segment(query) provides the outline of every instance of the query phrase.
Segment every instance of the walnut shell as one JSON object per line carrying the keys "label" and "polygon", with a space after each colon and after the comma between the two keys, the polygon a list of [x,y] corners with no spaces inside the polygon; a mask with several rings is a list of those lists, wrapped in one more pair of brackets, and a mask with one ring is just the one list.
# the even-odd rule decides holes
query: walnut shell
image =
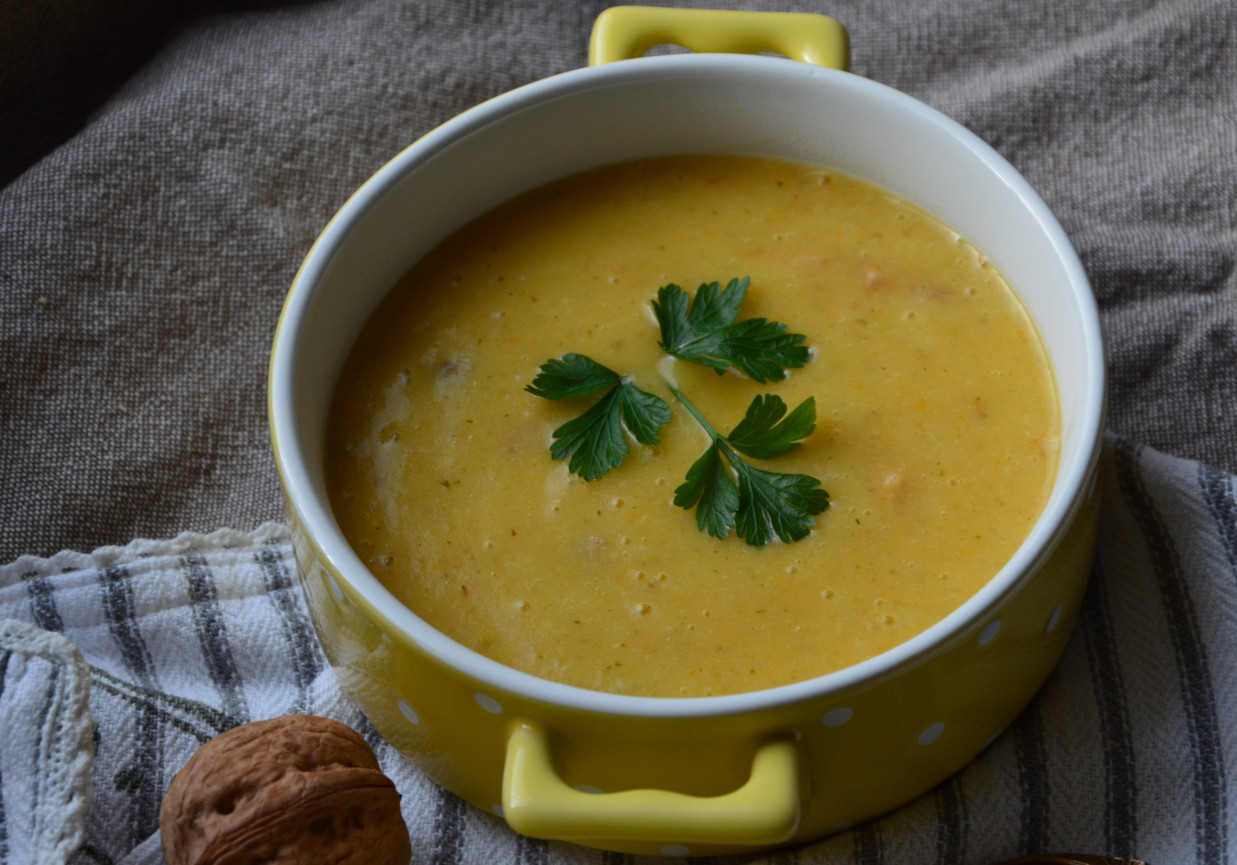
{"label": "walnut shell", "polygon": [[168,865],[228,865],[316,863],[335,865],[407,865],[411,855],[409,836],[399,808],[400,796],[391,780],[380,771],[376,757],[364,739],[348,726],[325,717],[287,715],[241,725],[206,742],[175,776],[161,804],[160,825],[163,854]]}

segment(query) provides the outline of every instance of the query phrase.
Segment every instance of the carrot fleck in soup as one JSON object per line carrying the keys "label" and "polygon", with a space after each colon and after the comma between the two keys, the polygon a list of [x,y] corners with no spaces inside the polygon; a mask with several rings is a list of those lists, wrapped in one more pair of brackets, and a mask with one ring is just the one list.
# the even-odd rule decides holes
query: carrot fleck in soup
{"label": "carrot fleck in soup", "polygon": [[[773,687],[825,674],[878,654],[921,632],[962,604],[999,570],[1025,538],[1048,497],[1056,469],[1060,421],[1053,377],[1034,327],[1011,289],[980,251],[922,210],[878,188],[828,169],[753,157],[694,156],[650,159],[593,170],[524,194],[463,227],[415,265],[375,311],[346,362],[333,397],[327,435],[327,478],[332,507],[346,537],[374,574],[427,623],[483,655],[540,677],[589,689],[658,697],[719,695]],[[804,517],[802,540],[750,544],[734,530],[721,539],[697,527],[699,509],[674,503],[691,467],[715,443],[696,413],[720,436],[731,435],[757,397],[779,396],[788,411],[814,400],[815,428],[777,456],[740,458],[765,472],[806,476],[828,493],[829,507]],[[667,353],[653,303],[668,284],[699,300],[701,285],[748,278],[738,318],[782,323],[807,346],[807,361],[761,383],[733,368],[718,371]],[[629,448],[621,463],[588,482],[550,451],[555,432],[597,403],[602,394],[547,400],[527,390],[549,361],[573,355],[588,357],[669,409],[651,444],[635,442],[631,414],[617,429]],[[734,479],[737,468],[721,459],[718,471]]]}

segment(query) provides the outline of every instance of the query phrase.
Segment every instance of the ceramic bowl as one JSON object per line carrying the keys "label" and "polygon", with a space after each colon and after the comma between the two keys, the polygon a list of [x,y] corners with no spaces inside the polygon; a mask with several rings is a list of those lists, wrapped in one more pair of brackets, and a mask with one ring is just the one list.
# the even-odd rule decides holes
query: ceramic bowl
{"label": "ceramic bowl", "polygon": [[[601,63],[529,84],[467,111],[413,143],[366,182],[327,225],[294,279],[274,341],[269,378],[270,428],[298,562],[315,626],[342,683],[387,739],[436,781],[525,834],[635,853],[708,854],[740,852],[808,841],[888,811],[933,787],[970,761],[1017,716],[1058,661],[1078,614],[1093,550],[1105,386],[1103,352],[1095,302],[1075,252],[1043,201],[1006,161],[965,128],[903,93],[819,62],[843,64],[846,43],[828,18],[805,47],[776,43],[763,35],[768,21],[689,13],[687,24],[657,17],[666,11],[622,11],[637,16],[595,30],[593,59],[632,54],[695,29],[724,50],[772,47],[813,62],[723,53],[674,54]],[[892,650],[838,672],[783,687],[727,696],[687,699],[638,698],[578,689],[515,671],[453,642],[407,609],[366,569],[340,532],[328,503],[323,468],[325,420],[336,376],[362,325],[394,281],[450,232],[514,195],[577,171],[640,157],[701,152],[755,154],[828,166],[870,181],[916,203],[966,236],[1004,273],[1030,311],[1056,373],[1063,421],[1059,470],[1047,505],[1025,542],[980,591],[943,620]]]}

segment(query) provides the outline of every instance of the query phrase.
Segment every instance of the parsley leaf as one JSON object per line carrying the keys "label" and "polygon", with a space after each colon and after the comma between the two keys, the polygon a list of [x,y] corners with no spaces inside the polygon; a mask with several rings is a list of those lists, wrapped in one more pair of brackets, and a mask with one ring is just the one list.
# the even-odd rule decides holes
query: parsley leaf
{"label": "parsley leaf", "polygon": [[781,454],[797,446],[799,440],[805,438],[815,429],[815,399],[811,396],[786,416],[787,406],[779,396],[764,394],[754,398],[743,419],[725,438],[735,449],[748,456],[756,458],[770,458]]}
{"label": "parsley leaf", "polygon": [[545,362],[527,391],[541,397],[556,400],[584,397],[605,390],[604,396],[581,415],[553,431],[552,458],[559,460],[570,458],[568,470],[591,482],[621,464],[628,452],[628,434],[644,445],[658,444],[657,431],[672,418],[670,408],[662,399],[636,387],[612,370],[584,355],[569,353],[558,359]]}
{"label": "parsley leaf", "polygon": [[586,396],[620,382],[622,378],[618,373],[584,355],[569,353],[558,359],[552,359],[541,365],[539,373],[525,390],[543,398],[558,400]]}
{"label": "parsley leaf", "polygon": [[715,439],[706,451],[688,470],[685,482],[675,489],[674,504],[685,509],[696,508],[696,520],[699,529],[719,539],[727,537],[734,525],[736,511],[739,505],[739,489],[722,459],[720,443]]}
{"label": "parsley leaf", "polygon": [[673,356],[713,368],[720,374],[732,365],[760,383],[783,378],[787,368],[801,367],[810,359],[808,348],[802,344],[806,337],[801,334],[787,333],[785,325],[759,318],[736,321],[738,310],[750,283],[750,278],[730,279],[724,290],[718,282],[700,285],[693,300],[678,285],[670,284],[659,288],[657,300],[652,303],[661,332],[660,347]]}
{"label": "parsley leaf", "polygon": [[815,521],[812,517],[829,507],[829,494],[820,487],[820,480],[807,475],[771,472],[753,467],[739,459],[729,458],[738,475],[738,505],[736,517],[736,531],[748,544],[759,547],[769,542],[775,535],[784,542],[794,542],[806,537]]}
{"label": "parsley leaf", "polygon": [[[690,466],[684,482],[674,490],[674,504],[695,511],[698,528],[721,540],[733,531],[750,545],[761,547],[776,538],[789,543],[806,537],[819,514],[829,507],[830,498],[817,479],[803,474],[773,472],[753,466],[740,455],[765,460],[792,450],[815,429],[815,398],[808,398],[789,413],[782,398],[768,394],[755,396],[742,419],[727,436],[719,434],[683,394],[667,381],[668,388],[710,436],[709,448]],[[716,282],[700,285],[694,299],[673,283],[662,287],[652,304],[661,332],[660,347],[673,356],[710,367],[720,375],[731,366],[762,383],[783,378],[788,368],[801,367],[811,358],[802,334],[787,333],[786,325],[761,318],[736,320],[750,281],[748,277],[730,280],[724,289]],[[647,445],[657,444],[659,429],[671,419],[671,410],[662,398],[637,388],[627,378],[584,355],[570,353],[544,363],[527,392],[551,400],[577,399],[602,394],[592,406],[554,431],[550,452],[555,460],[569,459],[569,469],[588,482],[621,464],[629,450],[628,437]]]}
{"label": "parsley leaf", "polygon": [[785,542],[797,541],[806,536],[815,522],[814,516],[829,507],[829,497],[816,478],[802,474],[778,473],[756,468],[742,459],[736,451],[755,457],[775,456],[790,449],[815,428],[815,398],[807,399],[786,416],[786,404],[777,396],[765,395],[754,398],[743,419],[727,437],[719,434],[679,390],[671,390],[713,440],[708,448],[689,469],[685,482],[675,489],[674,504],[687,509],[695,508],[698,528],[717,538],[726,538],[732,528],[750,545],[761,547],[776,537]]}

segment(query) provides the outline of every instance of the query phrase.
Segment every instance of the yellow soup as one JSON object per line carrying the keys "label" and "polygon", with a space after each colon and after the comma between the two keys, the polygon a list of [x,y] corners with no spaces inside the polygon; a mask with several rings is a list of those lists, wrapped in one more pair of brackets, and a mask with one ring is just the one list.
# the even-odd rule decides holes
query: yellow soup
{"label": "yellow soup", "polygon": [[[763,689],[822,675],[873,656],[917,634],[955,609],[995,574],[1025,538],[1047,498],[1056,468],[1060,418],[1053,379],[1033,324],[1002,277],[967,240],[909,203],[851,177],[811,166],[747,157],[694,156],[639,161],[588,172],[525,194],[464,227],[422,260],[395,286],[364,329],[340,376],[328,427],[327,476],[332,505],[343,532],[374,574],[424,620],[469,648],[522,671],[584,688],[644,696],[705,696]],[[669,389],[673,384],[721,434],[731,431],[757,394],[776,394],[791,408],[814,396],[817,427],[796,449],[752,465],[817,478],[832,500],[803,541],[751,546],[733,533],[722,541],[697,529],[695,512],[674,505],[674,491],[711,440]],[[693,295],[700,284],[748,276],[751,284],[738,318],[763,317],[806,336],[812,359],[780,380],[761,384],[731,370],[724,374],[665,355],[651,301],[671,282]],[[673,414],[652,447],[633,443],[623,465],[587,483],[549,453],[553,431],[588,408],[594,398],[551,401],[525,391],[545,362],[569,353],[585,354],[665,401]]]}

